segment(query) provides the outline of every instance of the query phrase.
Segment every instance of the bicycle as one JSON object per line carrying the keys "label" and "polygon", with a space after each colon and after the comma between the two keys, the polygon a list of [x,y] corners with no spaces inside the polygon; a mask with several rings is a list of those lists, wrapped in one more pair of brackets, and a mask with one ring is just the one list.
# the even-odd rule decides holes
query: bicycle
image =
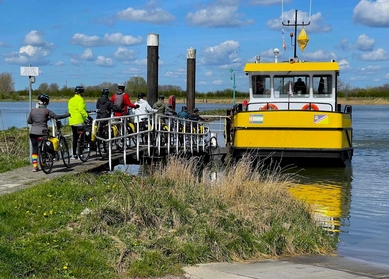
{"label": "bicycle", "polygon": [[49,129],[44,129],[42,132],[45,134],[43,136],[38,138],[38,153],[39,163],[40,167],[44,173],[48,174],[52,171],[53,163],[61,158],[66,168],[70,168],[70,157],[69,148],[66,140],[61,131],[62,126],[62,122],[56,119],[55,124],[57,131],[56,137],[51,136]]}
{"label": "bicycle", "polygon": [[86,162],[89,159],[91,151],[91,145],[93,141],[92,138],[92,126],[93,118],[90,116],[88,116],[83,125],[79,127],[78,126],[78,131],[77,150],[78,156],[82,162]]}
{"label": "bicycle", "polygon": [[[101,139],[97,139],[97,149],[100,155],[103,159],[107,158],[109,153],[109,142],[104,140],[109,138],[108,123],[102,122],[100,122],[100,126],[99,128],[95,127],[96,131],[97,129],[96,136],[99,138],[103,138]],[[111,136],[113,137],[117,137],[119,132],[117,127],[115,126],[117,125],[112,125],[111,128]]]}

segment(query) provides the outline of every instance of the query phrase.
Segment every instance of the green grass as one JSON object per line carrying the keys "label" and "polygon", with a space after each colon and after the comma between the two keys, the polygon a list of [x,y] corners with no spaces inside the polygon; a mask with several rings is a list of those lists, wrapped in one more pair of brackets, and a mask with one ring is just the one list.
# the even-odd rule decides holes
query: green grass
{"label": "green grass", "polygon": [[331,253],[335,249],[337,238],[328,234],[314,223],[309,208],[292,197],[286,189],[293,178],[276,168],[270,170],[260,167],[253,172],[249,160],[244,159],[237,165],[226,170],[218,181],[211,181],[199,173],[197,158],[186,161],[174,157],[169,159],[165,167],[158,167],[147,177],[134,176],[124,173],[69,175],[16,193],[0,196],[0,278],[128,278],[159,277],[167,274],[181,275],[183,265],[212,262],[252,260],[290,255]]}
{"label": "green grass", "polygon": [[30,161],[29,146],[29,133],[27,128],[19,129],[14,127],[6,130],[0,130],[0,173],[19,168],[28,165]]}

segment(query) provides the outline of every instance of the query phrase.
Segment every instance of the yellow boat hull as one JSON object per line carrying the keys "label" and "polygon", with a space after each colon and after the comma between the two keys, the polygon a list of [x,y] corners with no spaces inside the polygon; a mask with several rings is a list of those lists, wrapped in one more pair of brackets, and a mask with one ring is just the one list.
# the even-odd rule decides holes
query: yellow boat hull
{"label": "yellow boat hull", "polygon": [[294,111],[290,110],[282,111],[253,111],[239,112],[233,115],[232,122],[232,148],[236,154],[249,151],[254,151],[266,156],[273,154],[273,156],[296,157],[306,158],[310,157],[339,158],[343,160],[351,159],[353,150],[352,145],[352,123],[351,114],[338,112],[322,111]]}

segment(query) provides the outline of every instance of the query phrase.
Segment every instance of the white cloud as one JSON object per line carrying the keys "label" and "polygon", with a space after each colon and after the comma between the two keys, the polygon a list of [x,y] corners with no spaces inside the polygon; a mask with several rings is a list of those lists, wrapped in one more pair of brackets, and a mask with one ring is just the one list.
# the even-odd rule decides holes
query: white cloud
{"label": "white cloud", "polygon": [[110,67],[114,66],[113,60],[110,58],[109,58],[102,56],[98,56],[96,59],[94,64],[98,66],[106,67]]}
{"label": "white cloud", "polygon": [[53,64],[55,66],[63,66],[66,64],[62,61],[59,61]]}
{"label": "white cloud", "polygon": [[389,0],[379,0],[375,1],[367,0],[361,0],[355,7],[353,13],[353,22],[371,27],[389,27]]}
{"label": "white cloud", "polygon": [[127,45],[125,46],[136,45],[142,43],[143,39],[139,36],[135,38],[129,35],[124,35],[120,33],[109,34],[105,34],[103,38],[96,36],[90,36],[80,33],[76,33],[71,40],[70,43],[76,45],[80,45],[84,47],[96,47],[110,45]]}
{"label": "white cloud", "polygon": [[[311,15],[311,18],[307,13],[302,11],[298,11],[297,21],[300,25],[303,22],[307,24],[309,22],[311,23],[303,28],[307,31],[309,37],[309,33],[326,32],[330,32],[332,29],[331,25],[323,23],[324,20],[321,13],[319,12],[315,14]],[[283,13],[280,18],[270,20],[266,22],[266,26],[272,30],[277,30],[281,31],[283,28],[286,33],[294,32],[294,27],[288,27],[283,25],[282,23],[287,24],[288,19],[291,25],[294,25],[295,19],[295,10],[290,10]]]}
{"label": "white cloud", "polygon": [[361,68],[360,71],[361,71],[363,75],[370,75],[374,74],[374,75],[378,73],[376,72],[381,72],[382,70],[381,66],[375,66],[369,65],[369,66]]}
{"label": "white cloud", "polygon": [[325,61],[336,60],[337,57],[335,53],[333,52],[326,52],[322,50],[317,50],[319,51],[305,53],[299,58],[303,57],[309,61]]}
{"label": "white cloud", "polygon": [[250,4],[255,5],[265,5],[265,6],[281,4],[282,2],[287,3],[291,1],[289,0],[283,0],[285,1],[279,0],[250,0]]}
{"label": "white cloud", "polygon": [[239,62],[240,60],[238,56],[240,46],[238,42],[231,40],[222,43],[216,46],[205,48],[201,56],[200,63],[207,65],[221,65]]}
{"label": "white cloud", "polygon": [[348,61],[344,59],[341,59],[338,63],[341,70],[347,70],[351,69],[351,67]]}
{"label": "white cloud", "polygon": [[156,24],[166,24],[170,23],[175,20],[175,17],[169,13],[159,8],[152,9],[146,10],[137,10],[131,7],[130,7],[125,10],[118,13],[117,12],[116,18],[119,20],[131,21],[136,22],[146,22]]}
{"label": "white cloud", "polygon": [[254,21],[250,20],[245,22],[239,19],[241,15],[237,13],[238,6],[225,6],[219,5],[221,6],[212,6],[205,9],[201,9],[194,13],[191,12],[187,14],[186,19],[188,24],[196,26],[211,27],[237,27],[252,23]]}
{"label": "white cloud", "polygon": [[89,61],[93,60],[94,56],[93,58],[93,53],[91,49],[89,48],[87,48],[80,57],[81,60],[85,60]]}
{"label": "white cloud", "polygon": [[360,58],[365,61],[381,61],[388,60],[389,58],[385,50],[381,48],[378,49],[367,53],[363,53]]}
{"label": "white cloud", "polygon": [[25,37],[24,42],[28,45],[35,46],[39,46],[44,48],[51,49],[53,46],[53,44],[46,41],[42,38],[43,32],[39,32],[36,30],[31,30]]}
{"label": "white cloud", "polygon": [[359,36],[356,43],[356,47],[358,50],[365,51],[370,51],[374,49],[375,41],[374,39],[370,38],[365,34],[363,34]]}
{"label": "white cloud", "polygon": [[119,47],[114,54],[114,58],[119,61],[124,62],[128,61],[132,61],[136,59],[136,53],[134,50],[130,50],[124,47]]}
{"label": "white cloud", "polygon": [[81,62],[78,60],[73,58],[72,57],[70,61],[72,65],[79,66],[81,65]]}
{"label": "white cloud", "polygon": [[19,52],[14,52],[3,54],[7,63],[12,64],[17,64],[24,65],[33,64],[36,66],[47,65],[51,61],[45,60],[45,57],[49,56],[53,49],[53,44],[46,41],[42,38],[43,33],[41,33],[35,30],[31,30],[25,37],[24,41],[27,45],[20,47]]}

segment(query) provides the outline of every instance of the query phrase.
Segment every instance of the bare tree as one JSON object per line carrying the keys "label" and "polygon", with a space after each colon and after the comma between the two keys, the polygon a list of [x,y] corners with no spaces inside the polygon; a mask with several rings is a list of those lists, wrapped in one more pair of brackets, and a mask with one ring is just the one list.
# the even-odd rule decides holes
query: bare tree
{"label": "bare tree", "polygon": [[12,74],[8,72],[5,72],[0,74],[0,93],[10,93],[14,91],[14,83],[13,79]]}

